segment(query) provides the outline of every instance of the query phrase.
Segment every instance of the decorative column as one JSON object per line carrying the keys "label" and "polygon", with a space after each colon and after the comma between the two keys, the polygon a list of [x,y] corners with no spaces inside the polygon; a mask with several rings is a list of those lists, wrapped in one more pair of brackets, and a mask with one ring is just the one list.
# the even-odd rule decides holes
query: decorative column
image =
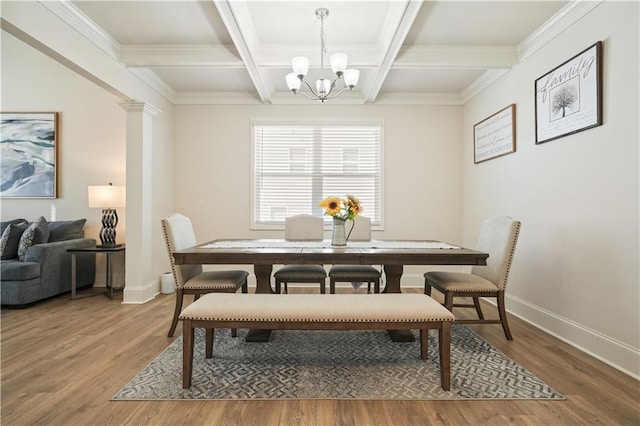
{"label": "decorative column", "polygon": [[147,302],[153,298],[157,289],[156,281],[152,273],[152,251],[151,247],[152,235],[152,195],[154,191],[152,177],[152,151],[153,141],[152,137],[153,117],[162,112],[146,102],[129,101],[120,104],[127,113],[126,128],[126,182],[127,188],[126,205],[126,264],[125,287],[123,295],[123,303],[132,304],[139,304]]}

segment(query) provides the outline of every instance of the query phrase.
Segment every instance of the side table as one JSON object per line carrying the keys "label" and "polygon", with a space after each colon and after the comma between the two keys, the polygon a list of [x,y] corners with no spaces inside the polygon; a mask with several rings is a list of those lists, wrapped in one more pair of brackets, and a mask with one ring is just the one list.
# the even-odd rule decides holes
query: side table
{"label": "side table", "polygon": [[71,254],[72,285],[71,296],[72,299],[78,299],[95,295],[96,293],[78,296],[76,294],[76,257],[78,254],[89,253],[101,253],[106,254],[106,289],[104,294],[111,299],[113,299],[114,285],[113,287],[112,255],[125,252],[125,244],[112,247],[92,247],[84,248],[68,249],[67,252]]}

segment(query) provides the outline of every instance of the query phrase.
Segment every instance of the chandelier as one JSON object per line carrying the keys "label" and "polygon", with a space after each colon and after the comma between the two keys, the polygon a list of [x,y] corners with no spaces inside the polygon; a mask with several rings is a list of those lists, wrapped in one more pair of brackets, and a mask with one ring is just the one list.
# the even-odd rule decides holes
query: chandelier
{"label": "chandelier", "polygon": [[[301,93],[310,99],[319,101],[323,104],[326,100],[335,98],[347,90],[351,91],[357,84],[359,77],[359,70],[355,69],[346,69],[347,65],[347,55],[343,53],[336,53],[330,56],[330,65],[332,70],[336,77],[333,81],[322,77],[315,82],[315,89],[304,79],[308,72],[309,68],[309,59],[303,56],[293,57],[292,62],[293,72],[286,75],[286,81],[289,89],[295,94]],[[320,31],[321,50],[320,55],[321,73],[324,73],[324,60],[327,50],[325,46],[324,20],[329,14],[328,8],[320,8],[315,11],[315,16],[321,20]],[[344,88],[335,93],[336,83],[344,76]],[[299,91],[302,83],[306,85],[311,94]]]}

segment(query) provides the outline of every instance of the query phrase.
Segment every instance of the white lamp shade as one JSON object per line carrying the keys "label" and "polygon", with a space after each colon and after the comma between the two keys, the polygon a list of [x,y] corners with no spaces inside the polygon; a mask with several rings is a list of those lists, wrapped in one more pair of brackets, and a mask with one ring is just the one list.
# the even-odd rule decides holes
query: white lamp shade
{"label": "white lamp shade", "polygon": [[359,78],[359,70],[355,69],[347,69],[344,74],[344,77],[345,85],[351,89],[356,86]]}
{"label": "white lamp shade", "polygon": [[303,56],[299,56],[292,59],[292,68],[294,73],[299,76],[306,76],[308,72],[309,66],[309,59]]}
{"label": "white lamp shade", "polygon": [[336,53],[331,55],[330,59],[331,69],[335,74],[340,75],[346,70],[347,64],[347,55],[343,53]]}
{"label": "white lamp shade", "polygon": [[286,80],[289,90],[296,92],[300,89],[301,84],[301,80],[298,77],[295,72],[294,73],[290,73],[286,75]]}
{"label": "white lamp shade", "polygon": [[124,186],[100,185],[102,186],[89,186],[88,188],[89,208],[107,208],[126,207],[126,187]]}
{"label": "white lamp shade", "polygon": [[316,81],[316,88],[318,93],[322,96],[328,94],[331,88],[331,81],[323,78]]}

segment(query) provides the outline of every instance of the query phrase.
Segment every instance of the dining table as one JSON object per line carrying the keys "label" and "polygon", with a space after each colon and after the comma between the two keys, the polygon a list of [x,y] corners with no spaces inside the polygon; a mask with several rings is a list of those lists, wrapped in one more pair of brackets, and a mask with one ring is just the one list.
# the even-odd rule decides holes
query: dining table
{"label": "dining table", "polygon": [[[271,283],[271,277],[274,265],[291,264],[318,264],[325,265],[346,264],[381,265],[385,275],[386,284],[381,293],[401,293],[401,279],[405,265],[485,265],[489,254],[479,251],[440,241],[426,240],[386,240],[350,241],[344,246],[332,246],[330,240],[316,241],[293,241],[281,239],[217,239],[172,253],[176,265],[199,264],[253,265],[253,270],[256,280],[256,293],[274,293]],[[246,341],[269,341],[269,330],[251,330],[246,337]],[[413,335],[409,332],[393,331],[389,333],[393,341],[413,341]]]}

